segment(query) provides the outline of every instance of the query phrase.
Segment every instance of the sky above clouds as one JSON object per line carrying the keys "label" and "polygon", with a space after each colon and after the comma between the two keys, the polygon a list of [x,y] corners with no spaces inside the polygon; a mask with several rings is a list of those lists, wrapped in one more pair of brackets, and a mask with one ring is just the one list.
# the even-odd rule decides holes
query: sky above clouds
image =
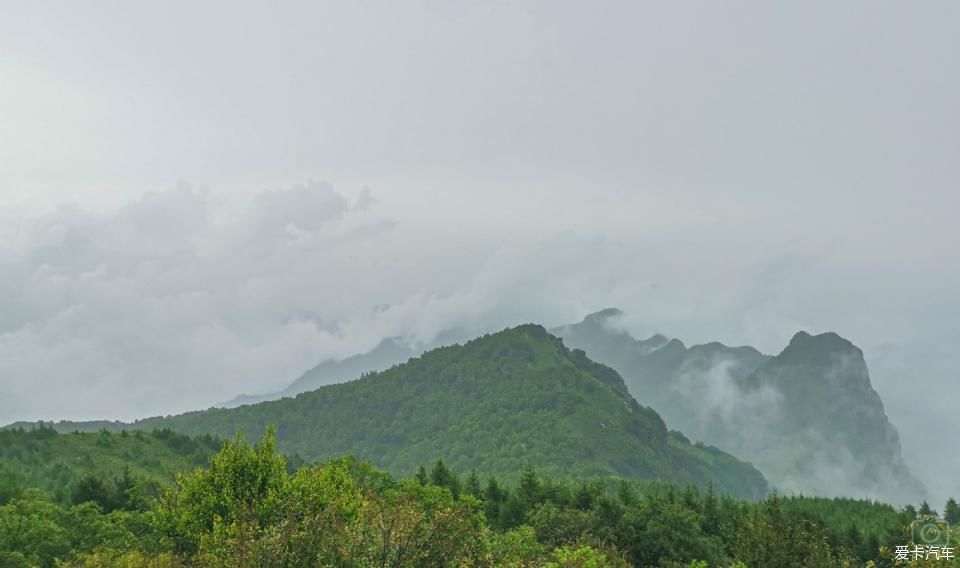
{"label": "sky above clouds", "polygon": [[954,360],[960,333],[960,263],[956,261],[960,131],[960,6],[950,2],[755,3],[575,2],[478,3],[13,2],[0,4],[0,420],[44,418],[126,418],[205,407],[238,394],[280,389],[318,361],[367,349],[388,334],[423,342],[448,327],[480,331],[531,320],[560,325],[607,306],[622,307],[637,335],[661,332],[692,343],[716,340],[778,352],[796,330],[836,331],[864,348],[875,383],[904,439],[906,457],[925,461],[935,445],[955,472],[960,466],[955,436],[960,388]]}

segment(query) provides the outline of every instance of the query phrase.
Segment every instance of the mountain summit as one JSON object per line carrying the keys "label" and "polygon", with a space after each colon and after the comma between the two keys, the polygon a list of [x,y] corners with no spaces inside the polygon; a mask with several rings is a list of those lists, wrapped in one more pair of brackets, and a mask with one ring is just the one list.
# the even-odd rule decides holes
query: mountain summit
{"label": "mountain summit", "polygon": [[748,392],[770,391],[778,396],[776,420],[765,423],[770,438],[791,439],[790,448],[774,448],[759,462],[784,490],[801,491],[817,494],[838,493],[881,497],[892,502],[919,502],[927,496],[921,484],[911,473],[901,454],[899,434],[886,415],[881,398],[872,385],[862,351],[849,341],[834,333],[826,333],[814,336],[800,331],[780,354],[759,367],[746,381]]}
{"label": "mountain summit", "polygon": [[554,329],[570,346],[584,349],[589,356],[616,369],[623,377],[632,395],[656,408],[672,427],[752,461],[779,490],[816,495],[872,497],[898,503],[922,501],[926,491],[910,471],[902,456],[898,433],[887,417],[879,394],[873,389],[862,351],[851,342],[832,332],[815,335],[799,331],[780,354],[772,358],[751,347],[729,347],[717,342],[687,347],[680,341],[656,337],[639,341],[613,325],[609,318],[621,316],[608,310],[587,316],[582,322]]}
{"label": "mountain summit", "polygon": [[523,325],[456,345],[435,349],[400,365],[345,383],[327,386],[286,399],[228,409],[215,409],[134,423],[133,428],[168,427],[179,431],[231,435],[241,428],[250,436],[258,436],[267,425],[276,425],[280,448],[312,460],[350,454],[400,474],[410,474],[417,466],[441,458],[460,471],[513,476],[527,463],[554,475],[616,477],[704,486],[710,482],[719,490],[750,498],[761,498],[768,490],[763,476],[752,467],[715,448],[690,444],[684,436],[669,431],[657,412],[634,401],[620,376],[612,369],[588,359],[583,351],[570,349],[539,325]]}

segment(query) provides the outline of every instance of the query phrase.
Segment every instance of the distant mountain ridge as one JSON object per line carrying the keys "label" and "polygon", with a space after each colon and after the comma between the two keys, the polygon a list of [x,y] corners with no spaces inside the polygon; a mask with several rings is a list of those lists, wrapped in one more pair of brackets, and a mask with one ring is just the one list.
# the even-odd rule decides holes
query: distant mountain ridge
{"label": "distant mountain ridge", "polygon": [[281,391],[253,395],[243,394],[216,406],[226,408],[233,408],[244,405],[291,397],[323,386],[344,382],[355,379],[366,373],[383,371],[419,355],[430,349],[468,340],[471,336],[462,330],[456,329],[441,332],[427,342],[407,341],[402,337],[389,337],[381,340],[372,350],[351,355],[342,359],[327,359],[314,366]]}
{"label": "distant mountain ridge", "polygon": [[[704,427],[698,419],[698,413],[689,408],[692,402],[684,400],[690,395],[703,396],[702,392],[689,393],[688,388],[698,388],[690,383],[717,369],[717,364],[723,362],[722,373],[734,383],[739,383],[770,358],[752,347],[729,347],[717,342],[688,347],[679,339],[669,339],[658,333],[645,340],[634,339],[630,334],[615,327],[614,322],[624,314],[618,309],[610,308],[586,316],[582,322],[555,328],[550,330],[572,347],[582,349],[591,357],[618,370],[633,395],[647,402],[654,408],[665,408],[669,410],[665,417],[671,426],[690,435],[699,436]],[[678,406],[682,407],[679,411],[673,412]]]}
{"label": "distant mountain ridge", "polygon": [[618,370],[633,395],[658,410],[671,427],[753,462],[777,489],[788,492],[832,496],[846,495],[879,498],[894,503],[918,502],[926,498],[926,490],[910,471],[901,453],[899,435],[886,416],[880,397],[871,385],[863,353],[849,341],[832,332],[815,336],[799,331],[782,352],[775,356],[766,355],[751,347],[729,347],[716,342],[687,348],[681,341],[657,335],[645,340],[635,339],[616,325],[623,312],[610,308],[587,316],[582,322],[551,330],[573,347],[584,349],[589,356]]}
{"label": "distant mountain ridge", "polygon": [[230,408],[293,396],[324,386],[357,378],[365,373],[382,371],[422,353],[424,349],[417,349],[404,342],[398,337],[385,338],[371,351],[353,355],[340,360],[333,359],[324,361],[309,370],[282,391],[257,395],[240,395],[219,406]]}
{"label": "distant mountain ridge", "polygon": [[555,476],[610,477],[712,486],[725,493],[755,499],[767,494],[766,480],[755,468],[714,447],[691,444],[682,434],[670,432],[655,410],[639,405],[615,370],[590,360],[582,351],[570,349],[540,326],[529,324],[477,338],[466,343],[434,349],[403,364],[349,382],[321,387],[294,397],[230,409],[216,409],[138,421],[125,428],[169,428],[182,432],[230,436],[240,428],[253,438],[269,425],[276,425],[280,449],[311,460],[352,454],[398,474],[410,475],[418,465],[442,458],[455,470],[511,477],[527,463]]}

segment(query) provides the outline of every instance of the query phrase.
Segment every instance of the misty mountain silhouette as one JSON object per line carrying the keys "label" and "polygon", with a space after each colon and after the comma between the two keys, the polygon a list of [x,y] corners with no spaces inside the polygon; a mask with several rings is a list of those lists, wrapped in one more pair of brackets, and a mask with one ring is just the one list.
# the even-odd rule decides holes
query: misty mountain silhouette
{"label": "misty mountain silhouette", "polygon": [[911,473],[901,453],[899,434],[886,416],[881,398],[872,386],[862,351],[834,332],[814,336],[800,331],[783,351],[773,358],[751,347],[729,347],[716,342],[687,348],[682,342],[657,336],[644,340],[635,339],[615,325],[622,312],[610,309],[588,315],[582,322],[553,329],[569,346],[584,349],[589,356],[618,370],[633,395],[659,411],[670,427],[752,461],[780,491],[817,495],[873,497],[896,503],[919,502],[927,496],[924,487]]}
{"label": "misty mountain silhouette", "polygon": [[423,351],[407,344],[397,337],[385,338],[371,351],[350,356],[341,360],[330,360],[324,361],[309,370],[282,391],[257,395],[240,395],[221,405],[226,408],[230,408],[293,396],[327,385],[345,381],[359,377],[362,373],[381,371],[417,355]]}
{"label": "misty mountain silhouette", "polygon": [[370,351],[355,354],[342,359],[329,359],[321,362],[306,372],[281,391],[254,395],[243,394],[216,406],[227,408],[290,397],[327,385],[339,383],[358,378],[365,373],[382,371],[415,357],[430,349],[468,340],[470,336],[462,330],[445,330],[426,343],[407,341],[401,337],[389,337],[382,340]]}

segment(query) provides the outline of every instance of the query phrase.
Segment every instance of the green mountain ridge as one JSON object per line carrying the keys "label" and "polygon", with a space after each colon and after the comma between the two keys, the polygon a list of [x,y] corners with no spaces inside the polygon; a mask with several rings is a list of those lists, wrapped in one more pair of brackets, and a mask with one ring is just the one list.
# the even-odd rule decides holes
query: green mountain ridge
{"label": "green mountain ridge", "polygon": [[[228,437],[239,429],[256,438],[270,425],[275,425],[280,449],[311,460],[353,455],[399,475],[409,475],[420,465],[442,458],[454,469],[510,478],[528,464],[557,477],[611,477],[705,486],[712,483],[717,490],[753,499],[766,495],[767,483],[756,469],[713,447],[690,444],[682,434],[670,432],[656,411],[635,402],[617,371],[588,359],[583,351],[570,349],[540,326],[528,324],[432,351],[382,372],[371,373],[351,382],[326,386],[289,398],[230,409],[212,409],[168,417],[147,418],[124,427],[141,429],[168,428],[189,434],[206,433]],[[65,422],[57,428],[83,427]]]}

